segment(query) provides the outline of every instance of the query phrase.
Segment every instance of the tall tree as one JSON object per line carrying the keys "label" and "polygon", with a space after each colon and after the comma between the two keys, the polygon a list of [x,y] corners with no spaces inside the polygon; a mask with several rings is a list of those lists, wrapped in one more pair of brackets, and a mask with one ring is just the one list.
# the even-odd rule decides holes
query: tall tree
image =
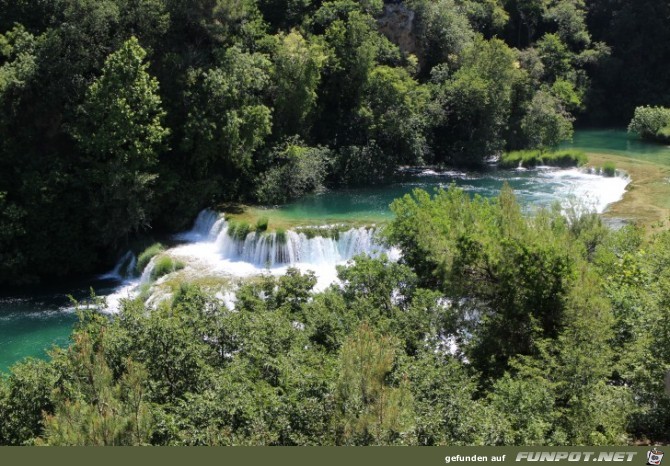
{"label": "tall tree", "polygon": [[94,228],[107,242],[111,243],[148,224],[149,203],[153,195],[152,185],[156,178],[154,171],[160,152],[165,149],[165,139],[169,132],[161,123],[165,115],[158,91],[158,81],[147,73],[148,65],[145,61],[146,53],[136,38],[131,38],[107,58],[100,77],[89,86],[74,135],[85,156],[82,173],[88,185]]}

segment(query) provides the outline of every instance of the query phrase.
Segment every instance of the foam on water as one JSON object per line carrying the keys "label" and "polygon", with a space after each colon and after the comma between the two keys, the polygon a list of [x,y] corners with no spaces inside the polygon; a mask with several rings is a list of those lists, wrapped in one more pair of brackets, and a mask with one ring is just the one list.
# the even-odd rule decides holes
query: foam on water
{"label": "foam on water", "polygon": [[540,172],[540,176],[550,180],[557,185],[555,194],[562,199],[562,206],[567,207],[574,199],[587,208],[594,210],[599,213],[603,213],[610,204],[620,201],[623,197],[630,179],[624,176],[606,177],[586,172],[580,169],[552,170],[547,169]]}

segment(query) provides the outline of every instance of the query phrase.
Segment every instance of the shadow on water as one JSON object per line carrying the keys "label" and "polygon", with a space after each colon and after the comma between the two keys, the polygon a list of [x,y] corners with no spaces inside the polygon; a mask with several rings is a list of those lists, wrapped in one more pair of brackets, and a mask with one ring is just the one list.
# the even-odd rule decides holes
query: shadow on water
{"label": "shadow on water", "polygon": [[79,302],[85,302],[90,296],[91,286],[100,296],[109,293],[120,283],[114,280],[99,280],[95,278],[91,280],[61,282],[10,290],[0,290],[0,372],[7,371],[12,365],[26,357],[45,358],[48,350],[54,345],[67,346],[73,328],[78,319],[70,295]]}

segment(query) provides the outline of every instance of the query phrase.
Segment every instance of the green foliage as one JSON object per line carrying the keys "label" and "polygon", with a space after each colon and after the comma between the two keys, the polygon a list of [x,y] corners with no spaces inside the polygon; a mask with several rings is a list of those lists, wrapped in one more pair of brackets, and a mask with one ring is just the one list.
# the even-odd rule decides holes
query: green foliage
{"label": "green foliage", "polygon": [[528,146],[532,148],[543,149],[551,148],[556,146],[561,142],[572,139],[573,132],[572,117],[565,109],[559,98],[557,98],[547,92],[539,91],[535,95],[529,104],[520,124],[522,134],[526,141]]}
{"label": "green foliage", "polygon": [[636,108],[633,118],[628,127],[628,132],[636,133],[643,138],[664,142],[670,141],[667,137],[670,126],[670,108],[643,106]]}
{"label": "green foliage", "polygon": [[3,423],[0,427],[0,444],[7,445],[22,445],[32,443],[43,427],[42,413],[51,410],[54,402],[52,392],[57,376],[52,366],[44,361],[34,360],[28,360],[13,367],[11,375],[0,379],[0,413],[3,419]]}
{"label": "green foliage", "polygon": [[365,127],[368,140],[373,140],[379,147],[382,158],[375,161],[381,167],[373,167],[374,171],[388,170],[399,165],[414,165],[422,163],[427,152],[427,144],[425,135],[428,124],[426,112],[428,101],[428,93],[426,88],[418,84],[404,69],[385,66],[379,66],[371,70],[362,89],[363,97],[358,112],[361,122]]}
{"label": "green foliage", "polygon": [[276,84],[276,90],[274,118],[276,122],[276,129],[279,135],[297,135],[306,136],[309,131],[309,119],[316,105],[317,94],[316,90],[321,78],[321,72],[327,58],[322,46],[316,42],[309,43],[298,31],[294,30],[288,34],[280,37],[280,44],[275,54],[274,80]]}
{"label": "green foliage", "polygon": [[158,81],[147,73],[148,66],[145,62],[146,53],[134,36],[107,58],[100,78],[90,85],[75,132],[75,138],[87,157],[83,167],[86,178],[97,193],[89,206],[96,213],[104,211],[104,223],[100,224],[99,214],[94,217],[94,229],[109,243],[147,224],[148,217],[142,200],[150,199],[153,192],[151,188],[155,176],[153,172],[165,138],[170,132],[161,125],[165,114],[158,92]]}
{"label": "green foliage", "polygon": [[[103,349],[96,354],[93,343],[88,334],[79,334],[75,340],[77,351],[73,356],[71,376],[80,377],[73,380],[75,386],[79,383],[78,391],[83,395],[81,399],[72,400],[57,389],[54,398],[61,398],[53,415],[44,415],[44,437],[37,442],[53,446],[83,445],[96,446],[145,445],[149,443],[154,421],[147,401],[147,374],[143,367],[131,360],[127,360],[125,373],[115,382],[112,370],[105,361]],[[75,387],[69,386],[66,391],[72,391]]]}
{"label": "green foliage", "polygon": [[155,243],[144,250],[138,257],[136,266],[137,272],[141,274],[152,259],[156,256],[164,251],[164,246],[159,243]]}
{"label": "green foliage", "polygon": [[367,324],[362,324],[352,336],[345,341],[340,351],[339,376],[336,388],[336,404],[337,443],[345,445],[386,445],[394,443],[395,438],[407,436],[411,428],[411,413],[409,409],[412,402],[407,384],[403,383],[398,387],[388,386],[385,380],[392,370],[395,359],[395,343],[392,338],[376,336]]}
{"label": "green foliage", "polygon": [[524,216],[508,187],[494,201],[471,197],[452,187],[431,196],[421,190],[394,203],[395,216],[384,236],[403,250],[403,263],[360,255],[337,270],[340,284],[315,293],[316,276],[290,268],[283,277],[262,276],[238,286],[234,311],[197,286],[185,283],[176,288],[172,300],[149,310],[141,300],[127,300],[113,319],[90,311],[83,314],[68,350],[55,350],[50,362],[29,361],[13,368],[12,374],[0,380],[1,444],[92,445],[553,445],[619,445],[633,438],[663,439],[670,411],[661,376],[670,368],[667,316],[670,250],[670,234],[664,233],[646,241],[634,226],[614,232],[604,228],[597,216],[570,210],[565,217],[557,209]]}
{"label": "green foliage", "polygon": [[239,241],[244,241],[249,233],[252,231],[252,227],[246,222],[242,221],[240,222],[229,222],[228,229],[227,233],[230,237]]}
{"label": "green foliage", "polygon": [[157,258],[155,262],[154,267],[151,272],[151,277],[153,281],[163,276],[174,272],[183,269],[186,265],[181,261],[177,260],[169,256],[164,255]]}
{"label": "green foliage", "polygon": [[453,187],[446,191],[439,190],[432,199],[427,192],[418,190],[391,204],[396,217],[385,233],[389,241],[402,247],[404,261],[416,270],[422,283],[443,291],[450,299],[457,301],[467,297],[461,306],[463,312],[477,312],[481,317],[481,327],[473,341],[471,356],[474,363],[486,374],[494,374],[506,368],[510,356],[517,354],[534,354],[539,350],[538,343],[543,338],[555,338],[565,322],[566,300],[574,284],[575,275],[582,251],[576,247],[563,217],[558,213],[541,213],[530,219],[524,219],[509,187],[504,188],[499,199],[492,201],[477,197],[472,199],[461,190]]}
{"label": "green foliage", "polygon": [[507,152],[503,154],[499,162],[499,166],[503,168],[511,168],[522,167],[529,168],[541,165],[564,167],[581,166],[587,163],[587,157],[584,152],[577,150],[564,150],[552,152],[544,152],[537,150],[528,150],[526,151],[517,151]]}
{"label": "green foliage", "polygon": [[272,205],[281,204],[319,190],[323,189],[326,176],[330,153],[327,149],[320,147],[307,147],[295,140],[290,140],[274,149],[271,155],[272,165],[268,170],[261,174],[256,194],[256,198],[259,202]]}
{"label": "green foliage", "polygon": [[243,52],[239,47],[232,47],[221,53],[218,66],[205,70],[196,70],[189,74],[186,95],[189,109],[184,128],[183,150],[193,154],[189,159],[196,181],[201,181],[211,172],[218,173],[211,188],[220,190],[231,196],[237,195],[255,171],[255,153],[264,143],[266,137],[271,133],[272,117],[270,108],[264,104],[262,96],[270,84],[270,62],[264,54]]}
{"label": "green foliage", "polygon": [[497,39],[487,41],[479,37],[461,55],[461,67],[444,81],[438,74],[437,98],[444,110],[444,120],[435,127],[440,151],[451,156],[453,162],[474,165],[481,164],[484,159],[502,150],[505,145],[505,132],[511,113],[515,86],[523,80],[523,72],[517,66],[515,52],[503,42]]}
{"label": "green foliage", "polygon": [[263,217],[258,219],[256,224],[255,229],[258,232],[264,232],[268,229],[269,220],[267,217]]}
{"label": "green foliage", "polygon": [[275,237],[278,244],[286,244],[287,240],[286,231],[283,229],[277,229],[275,232]]}
{"label": "green foliage", "polygon": [[421,60],[423,68],[428,71],[440,63],[454,63],[474,38],[474,32],[468,20],[468,7],[475,7],[475,2],[468,2],[467,6],[458,1],[452,0],[442,0],[434,2],[422,0],[413,0],[407,3],[416,13],[416,26],[420,50],[417,51]]}
{"label": "green foliage", "polygon": [[608,162],[603,165],[602,169],[602,173],[606,176],[608,177],[612,177],[616,175],[616,165],[612,162]]}
{"label": "green foliage", "polygon": [[[571,137],[574,115],[602,96],[589,90],[590,78],[610,50],[589,29],[603,27],[584,19],[627,8],[599,2],[591,9],[581,0],[550,1],[484,0],[413,0],[400,6],[414,16],[411,34],[396,31],[382,1],[224,0],[185,2],[162,0],[74,0],[32,3],[24,0],[0,3],[0,282],[25,283],[45,277],[93,272],[103,268],[148,228],[160,234],[183,230],[202,206],[230,202],[279,204],[334,185],[379,183],[390,179],[399,166],[427,163],[477,166],[506,150],[547,149]],[[622,30],[623,16],[618,16],[612,27]],[[664,126],[656,131],[662,139],[669,130]],[[658,98],[635,101],[663,103]],[[640,18],[628,12],[634,25]],[[612,74],[629,76],[629,69]],[[621,43],[618,50],[636,47]],[[649,17],[647,3],[640,11]]]}

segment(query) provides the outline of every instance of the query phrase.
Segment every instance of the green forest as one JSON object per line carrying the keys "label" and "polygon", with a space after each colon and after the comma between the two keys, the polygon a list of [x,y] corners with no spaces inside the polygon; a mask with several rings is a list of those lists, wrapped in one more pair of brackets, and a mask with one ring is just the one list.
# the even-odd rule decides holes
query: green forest
{"label": "green forest", "polygon": [[111,263],[139,233],[182,230],[201,208],[224,202],[278,204],[326,186],[372,184],[388,180],[400,165],[480,166],[487,158],[508,150],[549,148],[571,137],[575,121],[626,125],[637,106],[656,106],[659,111],[632,128],[649,137],[670,133],[670,112],[661,107],[670,104],[668,58],[670,5],[661,0],[415,0],[385,4],[380,0],[191,0],[0,0],[0,283],[16,285],[53,277],[89,273]]}
{"label": "green forest", "polygon": [[337,271],[342,284],[314,294],[315,276],[292,269],[282,277],[264,276],[239,287],[234,311],[198,286],[182,282],[172,300],[152,310],[140,300],[126,301],[114,319],[84,307],[70,348],[53,350],[51,361],[32,360],[16,365],[0,385],[0,444],[79,445],[619,445],[634,442],[667,442],[670,422],[670,397],[664,393],[663,376],[670,367],[670,232],[645,241],[639,228],[629,226],[615,232],[604,226],[597,215],[567,216],[548,209],[531,218],[524,216],[509,188],[496,199],[473,198],[455,187],[432,196],[420,190],[393,203],[396,219],[383,231],[387,240],[402,245],[404,264],[361,256]]}
{"label": "green forest", "polygon": [[[186,229],[201,209],[233,205],[279,205],[328,188],[366,186],[388,183],[402,167],[427,166],[481,169],[498,157],[502,167],[553,161],[558,165],[586,164],[584,153],[554,150],[581,125],[617,125],[647,140],[667,144],[670,140],[670,2],[653,0],[0,0],[0,286],[8,288],[101,272],[137,242]],[[290,268],[284,276],[260,275],[239,285],[233,310],[200,284],[181,282],[171,298],[154,308],[141,299],[124,300],[118,315],[104,314],[105,300],[92,295],[90,303],[78,304],[79,321],[66,348],[53,347],[47,360],[27,359],[0,377],[0,445],[614,445],[670,442],[670,399],[662,380],[670,370],[670,231],[632,224],[612,230],[598,214],[555,206],[527,215],[507,185],[496,198],[474,197],[455,186],[429,193],[418,189],[392,203],[393,219],[378,229],[385,245],[399,247],[401,260],[360,255],[337,269],[339,283],[317,292],[315,274]],[[603,173],[616,174],[615,166],[604,166]]]}

